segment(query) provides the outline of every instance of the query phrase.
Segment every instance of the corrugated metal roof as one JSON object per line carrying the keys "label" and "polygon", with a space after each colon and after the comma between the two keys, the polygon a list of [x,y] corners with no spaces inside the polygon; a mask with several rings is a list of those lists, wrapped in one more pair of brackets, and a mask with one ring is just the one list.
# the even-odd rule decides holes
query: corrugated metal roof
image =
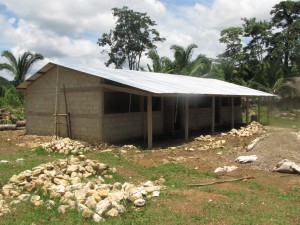
{"label": "corrugated metal roof", "polygon": [[35,80],[44,73],[56,65],[61,66],[82,72],[95,76],[100,77],[125,85],[155,94],[193,94],[208,95],[231,96],[255,96],[274,97],[275,95],[256,90],[216,79],[192,77],[188,76],[167,74],[147,72],[106,68],[97,68],[85,67],[74,65],[69,65],[53,63],[49,63],[30,77],[23,83],[17,87],[21,89],[26,89],[33,80]]}

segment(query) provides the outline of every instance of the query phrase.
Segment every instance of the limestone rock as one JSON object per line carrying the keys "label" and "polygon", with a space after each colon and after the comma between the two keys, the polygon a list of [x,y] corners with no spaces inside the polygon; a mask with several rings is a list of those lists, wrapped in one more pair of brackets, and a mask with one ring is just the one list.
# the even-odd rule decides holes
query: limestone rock
{"label": "limestone rock", "polygon": [[143,207],[146,203],[146,201],[145,200],[140,198],[141,199],[138,199],[134,201],[134,205],[138,207]]}
{"label": "limestone rock", "polygon": [[106,213],[107,216],[115,217],[119,215],[119,213],[117,209],[113,208],[111,209],[107,212]]}

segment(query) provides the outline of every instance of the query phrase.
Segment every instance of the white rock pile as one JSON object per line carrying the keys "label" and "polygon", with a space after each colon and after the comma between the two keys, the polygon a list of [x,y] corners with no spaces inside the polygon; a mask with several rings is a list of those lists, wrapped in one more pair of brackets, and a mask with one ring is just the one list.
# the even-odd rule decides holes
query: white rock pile
{"label": "white rock pile", "polygon": [[92,149],[87,145],[75,140],[71,140],[70,138],[59,138],[61,139],[54,140],[50,142],[42,144],[41,147],[42,147],[48,152],[56,152],[61,153],[66,155],[69,154],[82,154],[87,151],[91,151]]}
{"label": "white rock pile", "polygon": [[238,130],[236,129],[232,129],[229,133],[229,135],[234,136],[242,137],[246,137],[253,136],[255,134],[259,134],[264,133],[266,132],[263,126],[259,123],[255,121],[253,121],[246,127],[242,127]]}
{"label": "white rock pile", "polygon": [[[94,160],[86,159],[84,155],[80,155],[77,157],[71,156],[66,159],[60,159],[50,163],[42,164],[30,170],[24,171],[17,175],[13,175],[7,184],[2,187],[0,197],[0,216],[10,212],[12,206],[24,201],[29,202],[36,207],[44,205],[50,210],[55,204],[55,199],[58,199],[59,204],[57,209],[59,213],[63,214],[70,209],[77,209],[84,218],[92,218],[96,222],[101,222],[105,217],[112,216],[117,216],[127,211],[123,203],[126,201],[131,201],[135,207],[143,207],[146,203],[145,198],[158,197],[160,191],[163,187],[159,181],[153,182],[149,181],[139,186],[126,182],[122,184],[118,182],[111,184],[104,183],[103,177],[109,177],[112,170],[107,165]],[[46,196],[50,196],[50,199],[45,200]],[[43,192],[42,196],[35,194]]]}
{"label": "white rock pile", "polygon": [[[226,143],[226,140],[215,140],[215,138],[210,135],[204,135],[206,136],[201,135],[201,136],[195,138],[195,141],[203,142],[205,143],[196,148],[198,150],[204,150],[215,149],[224,148],[224,144]],[[189,149],[185,149],[185,150],[190,151]]]}

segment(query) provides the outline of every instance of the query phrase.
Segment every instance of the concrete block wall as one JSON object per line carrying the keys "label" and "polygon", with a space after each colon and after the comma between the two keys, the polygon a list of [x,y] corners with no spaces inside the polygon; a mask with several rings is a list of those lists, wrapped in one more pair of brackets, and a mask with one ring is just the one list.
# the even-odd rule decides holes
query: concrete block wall
{"label": "concrete block wall", "polygon": [[196,129],[200,127],[205,127],[211,125],[212,109],[210,108],[201,108],[197,109],[189,109],[189,127],[193,129]]}
{"label": "concrete block wall", "polygon": [[[143,112],[138,112],[134,113],[130,113],[110,114],[104,114],[104,139],[109,142],[128,140],[133,138],[142,137],[147,130],[147,122],[146,124],[147,117],[147,113]],[[158,112],[153,112],[153,134],[158,134],[162,133],[162,116],[161,112],[157,111]]]}
{"label": "concrete block wall", "polygon": [[[25,110],[27,117],[26,131],[28,134],[49,135],[55,135],[55,118],[53,115],[55,112],[55,105],[57,77],[58,72],[58,92],[61,93],[57,95],[58,103],[57,113],[65,113],[65,101],[63,93],[63,84],[65,85],[68,110],[71,116],[71,123],[73,138],[88,140],[93,140],[102,141],[102,111],[103,95],[100,86],[101,78],[84,74],[80,72],[66,68],[60,67],[54,67],[31,84],[26,91],[25,98]],[[66,124],[58,124],[58,132],[60,136],[67,136]],[[65,117],[57,117],[58,122],[65,122]]]}
{"label": "concrete block wall", "polygon": [[[227,106],[229,107],[221,107],[221,123],[231,123],[231,106]],[[241,107],[239,106],[235,106],[234,109],[234,122],[237,123],[241,123],[242,121]]]}

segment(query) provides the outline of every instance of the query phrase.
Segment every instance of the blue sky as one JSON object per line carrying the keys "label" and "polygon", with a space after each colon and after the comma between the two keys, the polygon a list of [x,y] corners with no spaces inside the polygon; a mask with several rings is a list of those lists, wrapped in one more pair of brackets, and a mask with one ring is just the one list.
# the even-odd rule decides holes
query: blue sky
{"label": "blue sky", "polygon": [[[37,52],[45,55],[45,61],[35,66],[39,67],[49,61],[61,61],[67,63],[79,64],[83,66],[103,67],[107,57],[100,53],[101,49],[96,43],[100,35],[114,28],[114,20],[111,14],[111,8],[123,6],[125,1],[128,7],[134,10],[147,13],[157,24],[156,28],[166,40],[164,43],[158,43],[158,51],[161,56],[172,57],[171,45],[176,44],[186,46],[194,42],[198,47],[194,54],[196,55],[201,53],[213,58],[224,50],[224,46],[219,43],[219,34],[222,29],[232,26],[241,26],[241,17],[264,19],[270,19],[269,11],[279,0],[264,0],[262,5],[262,0],[188,0],[184,1],[174,0],[126,0],[112,0],[108,1],[90,0],[53,0],[45,2],[44,0],[0,0],[0,51],[9,50],[17,55],[25,51]],[[142,65],[149,64],[149,60],[145,55],[142,59]],[[0,70],[0,75],[8,77],[9,75]],[[5,59],[0,58],[0,63]]]}

